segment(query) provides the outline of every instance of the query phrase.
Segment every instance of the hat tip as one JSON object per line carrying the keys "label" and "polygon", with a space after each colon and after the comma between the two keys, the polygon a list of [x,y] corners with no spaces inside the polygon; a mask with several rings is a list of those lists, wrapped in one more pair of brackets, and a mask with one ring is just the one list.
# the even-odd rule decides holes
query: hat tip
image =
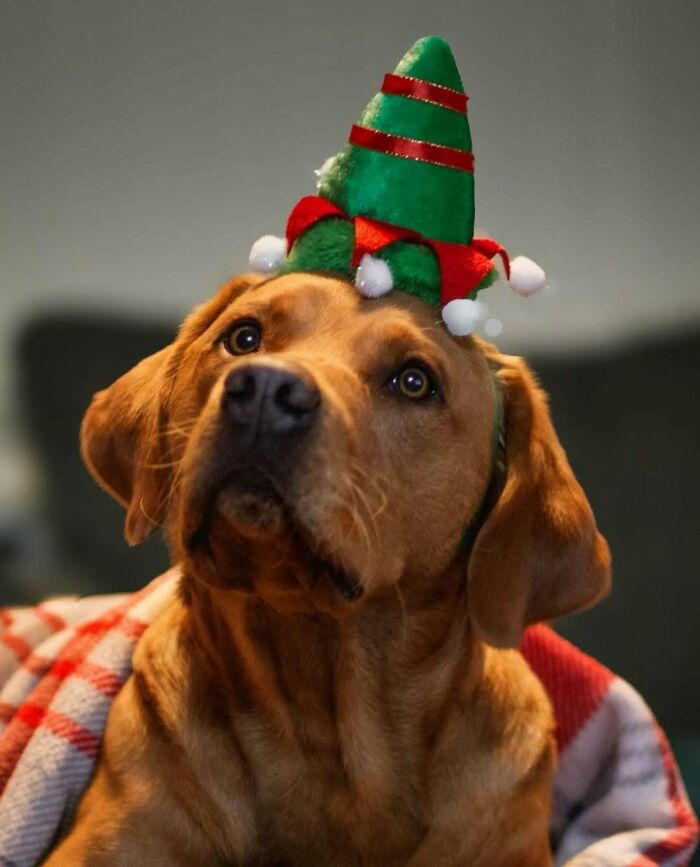
{"label": "hat tip", "polygon": [[419,38],[414,44],[411,50],[417,49],[424,50],[433,50],[448,51],[452,54],[450,46],[446,39],[436,34],[429,34]]}
{"label": "hat tip", "polygon": [[452,50],[449,44],[443,37],[436,35],[430,35],[419,38],[404,55],[395,70],[396,74],[409,76],[425,80],[463,92],[463,86]]}

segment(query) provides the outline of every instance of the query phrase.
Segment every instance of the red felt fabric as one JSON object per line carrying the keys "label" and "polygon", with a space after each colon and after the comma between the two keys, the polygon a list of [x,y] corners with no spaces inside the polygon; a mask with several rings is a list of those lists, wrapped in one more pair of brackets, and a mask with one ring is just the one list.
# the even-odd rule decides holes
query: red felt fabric
{"label": "red felt fabric", "polygon": [[351,218],[328,200],[319,196],[307,196],[302,198],[292,210],[287,221],[286,236],[289,250],[301,234],[319,221],[330,217],[346,219],[354,223],[355,239],[351,266],[357,267],[365,254],[372,255],[398,241],[411,241],[424,244],[434,252],[439,264],[441,276],[441,304],[445,305],[453,300],[465,297],[477,287],[493,268],[492,256],[501,255],[506,271],[509,275],[509,260],[506,251],[498,242],[488,238],[475,239],[469,244],[455,244],[422,237],[414,231],[359,215]]}
{"label": "red felt fabric", "polygon": [[402,96],[437,105],[456,112],[465,114],[467,110],[468,95],[448,87],[409,76],[399,75],[392,73],[387,73],[384,78],[381,92],[385,94]]}
{"label": "red felt fabric", "polygon": [[425,162],[473,174],[474,168],[474,157],[472,152],[425,141],[404,137],[358,125],[353,125],[348,140],[350,144],[393,156]]}

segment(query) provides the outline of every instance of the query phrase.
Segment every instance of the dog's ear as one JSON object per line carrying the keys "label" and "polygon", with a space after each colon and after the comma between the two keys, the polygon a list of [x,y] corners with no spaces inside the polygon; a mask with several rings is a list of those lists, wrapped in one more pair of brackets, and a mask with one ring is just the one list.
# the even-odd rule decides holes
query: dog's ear
{"label": "dog's ear", "polygon": [[164,521],[171,487],[173,459],[169,446],[168,425],[168,396],[183,356],[191,345],[201,338],[207,340],[205,332],[235,299],[250,287],[262,281],[261,275],[244,274],[225,284],[213,298],[196,308],[185,320],[174,343],[142,361],[108,388],[95,394],[81,425],[81,454],[88,468],[100,485],[127,508],[124,533],[128,544],[135,545],[145,540]]}
{"label": "dog's ear", "polygon": [[81,454],[88,468],[100,485],[127,509],[124,533],[128,543],[133,546],[146,539],[162,522],[167,501],[169,477],[164,439],[164,397],[166,370],[173,348],[170,346],[143,360],[110,387],[95,394],[81,425]]}
{"label": "dog's ear", "polygon": [[524,629],[528,624],[557,617],[591,605],[610,590],[610,556],[607,544],[597,529],[591,508],[569,465],[551,422],[546,397],[521,359],[495,354],[491,361],[495,362],[503,393],[506,453],[506,479],[502,493],[478,534],[468,563],[468,580],[470,612],[476,632],[490,644],[502,647],[518,647]]}

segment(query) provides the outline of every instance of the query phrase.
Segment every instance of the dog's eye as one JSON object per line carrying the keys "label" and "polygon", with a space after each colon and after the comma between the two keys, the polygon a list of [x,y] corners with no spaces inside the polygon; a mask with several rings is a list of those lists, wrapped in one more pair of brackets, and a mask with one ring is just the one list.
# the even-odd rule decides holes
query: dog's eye
{"label": "dog's eye", "polygon": [[425,400],[438,392],[433,380],[426,370],[412,363],[403,368],[390,380],[390,387],[405,397],[414,400]]}
{"label": "dog's eye", "polygon": [[241,355],[257,351],[260,347],[261,341],[261,330],[258,324],[249,321],[235,325],[224,337],[223,342],[224,346],[229,353],[235,355]]}

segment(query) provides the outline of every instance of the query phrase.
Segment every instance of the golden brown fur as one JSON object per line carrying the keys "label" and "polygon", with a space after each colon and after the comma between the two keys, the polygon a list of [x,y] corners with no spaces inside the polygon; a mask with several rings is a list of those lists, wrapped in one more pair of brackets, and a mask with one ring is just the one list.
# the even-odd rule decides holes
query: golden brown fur
{"label": "golden brown fur", "polygon": [[[609,586],[609,552],[551,426],[544,396],[523,363],[473,339],[451,339],[424,304],[405,295],[367,302],[344,282],[306,274],[258,282],[249,276],[234,281],[188,318],[174,344],[146,360],[94,399],[83,426],[83,454],[96,479],[127,507],[126,538],[135,544],[162,523],[183,576],[180,596],[147,631],[136,650],[133,673],[111,710],[98,769],[68,834],[45,863],[52,865],[204,865],[430,867],[545,867],[549,864],[548,819],[554,756],[551,710],[541,687],[516,650],[524,626],[592,604]],[[222,413],[228,372],[243,364],[291,371],[321,394],[320,417],[301,441],[274,457],[273,493],[250,482]],[[502,495],[484,523],[469,556],[458,552],[461,535],[478,509],[490,479],[494,408],[490,370],[501,379],[505,401],[507,477]],[[441,389],[437,398],[417,403],[386,389],[393,373],[409,359],[419,359],[435,371]],[[263,347],[254,355],[232,357],[222,348],[220,336],[243,317],[262,323]],[[342,590],[349,579],[363,589],[357,600]]]}

